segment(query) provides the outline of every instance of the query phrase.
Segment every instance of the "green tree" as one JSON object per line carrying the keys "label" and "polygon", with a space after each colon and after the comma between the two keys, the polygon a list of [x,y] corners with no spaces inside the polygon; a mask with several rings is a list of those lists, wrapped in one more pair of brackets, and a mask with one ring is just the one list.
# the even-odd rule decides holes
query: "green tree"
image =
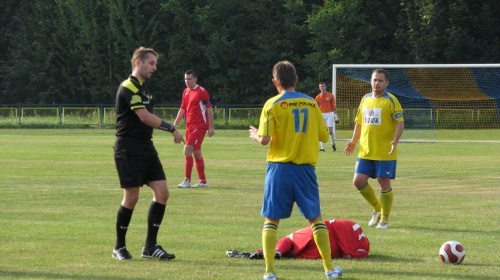
{"label": "green tree", "polygon": [[9,60],[5,68],[6,82],[2,82],[3,93],[1,101],[7,103],[114,103],[114,97],[119,84],[130,72],[130,58],[134,49],[141,45],[152,46],[158,45],[160,36],[155,32],[161,23],[156,21],[155,14],[160,10],[160,1],[90,1],[62,0],[48,1],[34,0],[32,1],[21,1],[13,17],[13,25],[17,27],[17,32],[9,38]]}
{"label": "green tree", "polygon": [[57,84],[54,77],[48,74],[52,69],[53,65],[51,59],[54,57],[51,51],[52,47],[52,41],[49,35],[53,33],[56,22],[54,14],[55,7],[53,3],[40,0],[34,0],[32,1],[20,1],[18,8],[12,18],[12,24],[15,28],[16,32],[11,34],[9,40],[8,61],[4,67],[5,73],[5,79],[2,83],[2,87],[5,93],[2,98],[2,102],[12,103],[14,102],[31,103],[38,103],[42,100],[53,99],[46,102],[61,102],[60,93],[55,86]]}
{"label": "green tree", "polygon": [[163,5],[164,17],[169,19],[170,25],[165,26],[168,39],[169,72],[177,75],[171,79],[178,84],[180,93],[184,87],[182,81],[184,71],[192,68],[200,72],[200,82],[208,89],[216,103],[222,104],[261,103],[271,95],[276,94],[271,82],[271,68],[277,61],[286,59],[295,63],[301,77],[305,77],[309,71],[302,65],[304,56],[309,49],[306,43],[309,33],[304,24],[312,5],[304,5],[302,1],[276,1],[268,0],[246,1],[188,1],[172,0]]}
{"label": "green tree", "polygon": [[[13,34],[17,33],[17,27],[14,23],[13,16],[19,8],[21,1],[15,0],[6,0],[1,2],[0,3],[0,9],[2,12],[0,15],[0,53],[5,55],[0,56],[0,81],[5,81],[6,77],[6,68],[10,62],[9,56],[6,55],[10,46],[10,39]],[[0,87],[0,103],[6,98],[7,94],[3,87]]]}
{"label": "green tree", "polygon": [[148,86],[155,95],[158,103],[178,104],[181,100],[180,94],[185,87],[183,79],[185,70],[194,69],[200,73],[199,83],[208,89],[215,104],[259,104],[276,93],[271,81],[271,67],[279,60],[290,60],[296,65],[300,81],[297,90],[316,95],[318,81],[328,81],[331,77],[331,64],[338,63],[493,63],[500,60],[500,7],[495,0],[476,1],[386,0],[257,0],[253,1],[235,0],[129,0],[102,1],[94,0],[5,0],[0,3],[3,12],[0,16],[0,49],[4,55],[0,58],[0,103],[113,103],[118,85],[132,72],[130,60],[133,50],[140,46],[151,47],[159,52],[158,69]]}
{"label": "green tree", "polygon": [[319,78],[326,80],[331,77],[331,65],[335,63],[339,64],[356,63],[406,63],[410,62],[404,50],[405,40],[396,39],[396,34],[401,31],[401,11],[400,1],[394,0],[375,0],[371,1],[359,0],[326,0],[323,6],[308,17],[308,23],[311,34],[310,44],[313,51],[306,56],[312,68]]}
{"label": "green tree", "polygon": [[[159,73],[164,65],[162,50],[165,34],[161,33],[164,23],[160,16],[161,4],[165,1],[151,0],[153,1],[134,0],[130,1],[120,0],[117,1],[109,1],[108,5],[109,13],[108,25],[109,31],[109,50],[108,54],[109,64],[109,77],[114,86],[112,91],[113,97],[116,93],[119,83],[127,77],[131,72],[131,64],[130,60],[135,49],[141,46],[153,48],[160,52],[159,67]],[[152,80],[155,81],[150,83],[150,89],[156,95],[165,90],[158,74],[154,74]]]}
{"label": "green tree", "polygon": [[407,17],[406,25],[408,26],[407,31],[402,37],[407,37],[407,48],[416,63],[490,63],[494,61],[499,61],[500,55],[499,51],[500,29],[500,20],[497,15],[500,10],[497,1],[466,1],[462,0],[452,1],[444,1],[418,0],[416,1],[402,1],[403,10]]}

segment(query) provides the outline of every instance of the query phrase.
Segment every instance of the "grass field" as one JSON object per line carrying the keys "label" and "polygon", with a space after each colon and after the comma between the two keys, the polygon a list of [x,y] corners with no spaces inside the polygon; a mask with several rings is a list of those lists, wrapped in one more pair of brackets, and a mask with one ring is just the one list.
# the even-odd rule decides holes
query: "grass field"
{"label": "grass field", "polygon": [[[171,195],[159,236],[159,244],[178,257],[168,262],[140,259],[140,251],[145,239],[147,213],[152,193],[145,187],[134,213],[127,236],[127,246],[134,257],[133,262],[118,262],[110,256],[115,240],[115,219],[122,197],[114,164],[112,150],[114,131],[110,129],[82,130],[58,129],[0,129],[0,191],[0,279],[210,279],[261,279],[265,262],[242,259],[229,259],[224,255],[227,248],[252,251],[261,248],[261,232],[263,221],[260,211],[266,165],[265,158],[268,149],[250,140],[246,130],[217,130],[215,137],[205,139],[203,150],[210,187],[202,189],[180,189],[176,187],[183,177],[182,146],[173,144],[172,136],[156,130],[154,139],[166,172]],[[370,256],[366,259],[333,261],[344,269],[344,279],[500,279],[500,143],[462,142],[453,143],[447,142],[423,143],[402,142],[399,146],[398,178],[393,181],[394,203],[389,231],[366,227],[372,211],[351,184],[355,156],[345,157],[340,150],[321,153],[317,169],[322,206],[323,217],[354,220],[362,226],[371,244]],[[320,260],[277,260],[278,279],[324,279]],[[466,258],[460,266],[442,264],[438,255],[439,246],[447,240],[459,240],[466,247]],[[290,218],[281,222],[278,233],[279,238],[307,224],[296,208]],[[349,137],[351,132],[346,131],[341,138]],[[338,141],[338,146],[343,147],[346,141]]]}

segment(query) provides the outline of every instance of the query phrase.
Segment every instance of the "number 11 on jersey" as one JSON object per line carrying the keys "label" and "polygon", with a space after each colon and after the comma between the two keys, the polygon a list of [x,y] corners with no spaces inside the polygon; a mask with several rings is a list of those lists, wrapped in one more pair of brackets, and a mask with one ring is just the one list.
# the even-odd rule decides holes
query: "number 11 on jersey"
{"label": "number 11 on jersey", "polygon": [[[297,133],[301,132],[304,133],[306,132],[308,115],[308,111],[309,110],[306,108],[301,109],[293,109],[292,112],[294,114],[295,124],[295,132]],[[301,113],[303,116],[303,122],[302,129],[300,129],[300,117]]]}

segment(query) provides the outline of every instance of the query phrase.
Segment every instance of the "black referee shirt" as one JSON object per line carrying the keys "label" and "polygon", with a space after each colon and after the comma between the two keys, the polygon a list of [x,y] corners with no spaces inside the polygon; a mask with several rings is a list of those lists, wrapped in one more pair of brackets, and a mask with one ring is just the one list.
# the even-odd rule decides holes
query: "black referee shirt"
{"label": "black referee shirt", "polygon": [[116,115],[117,119],[116,126],[116,137],[130,137],[151,140],[153,131],[153,128],[143,123],[139,118],[134,111],[136,109],[146,108],[151,113],[153,113],[154,103],[153,97],[143,83],[135,77],[131,75],[129,78],[122,82],[118,89],[116,97]]}

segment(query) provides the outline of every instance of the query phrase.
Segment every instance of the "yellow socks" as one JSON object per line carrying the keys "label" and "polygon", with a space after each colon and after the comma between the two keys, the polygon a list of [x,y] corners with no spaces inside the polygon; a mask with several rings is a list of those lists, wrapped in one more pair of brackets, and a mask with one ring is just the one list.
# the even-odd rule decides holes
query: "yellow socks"
{"label": "yellow socks", "polygon": [[276,245],[278,241],[277,236],[277,230],[278,224],[268,221],[266,221],[263,228],[262,235],[263,252],[264,258],[266,262],[266,269],[265,273],[275,273],[275,255]]}
{"label": "yellow socks", "polygon": [[386,191],[382,191],[380,195],[381,213],[381,220],[388,222],[389,217],[391,210],[393,202],[393,195],[392,188]]}
{"label": "yellow socks", "polygon": [[[263,254],[266,262],[266,274],[271,273],[275,273],[275,254],[276,246],[278,241],[277,236],[277,232],[278,224],[270,221],[266,221],[263,228],[262,233]],[[331,261],[331,250],[328,229],[323,221],[316,221],[311,226],[315,242],[323,261],[324,270],[326,271],[329,270],[335,270]]]}
{"label": "yellow socks", "polygon": [[373,208],[375,212],[381,212],[381,204],[377,198],[373,189],[367,182],[361,189],[358,189],[359,192],[365,199]]}
{"label": "yellow socks", "polygon": [[313,236],[317,247],[320,254],[322,258],[323,262],[324,269],[325,271],[334,269],[333,265],[331,261],[331,250],[329,238],[329,233],[325,223],[321,221],[316,221],[311,226],[313,232]]}

